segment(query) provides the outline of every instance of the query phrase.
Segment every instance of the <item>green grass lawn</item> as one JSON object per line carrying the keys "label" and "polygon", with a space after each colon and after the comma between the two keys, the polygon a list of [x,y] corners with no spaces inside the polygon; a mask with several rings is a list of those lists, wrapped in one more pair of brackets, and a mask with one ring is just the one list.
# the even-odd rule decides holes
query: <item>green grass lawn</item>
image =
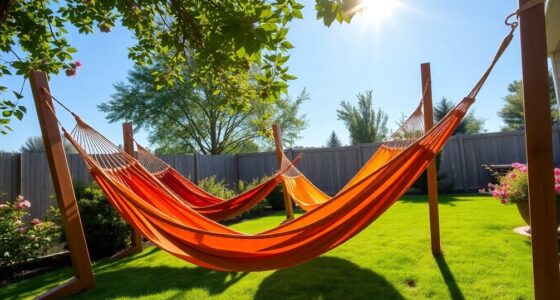
{"label": "green grass lawn", "polygon": [[[489,197],[470,196],[442,196],[440,205],[441,235],[444,258],[434,260],[430,250],[428,208],[425,197],[407,197],[397,203],[367,229],[340,247],[300,266],[283,270],[249,273],[230,273],[207,270],[184,262],[156,248],[149,248],[136,256],[116,261],[106,259],[94,263],[97,289],[79,294],[76,298],[99,299],[113,298],[124,299],[139,298],[152,299],[305,299],[532,299],[532,274],[530,240],[516,234],[512,230],[523,223],[515,207],[506,207]],[[0,287],[0,299],[26,298],[35,296],[67,279],[71,274],[71,268]],[[282,221],[282,213],[233,225],[237,229],[248,232],[256,232],[273,227]]]}

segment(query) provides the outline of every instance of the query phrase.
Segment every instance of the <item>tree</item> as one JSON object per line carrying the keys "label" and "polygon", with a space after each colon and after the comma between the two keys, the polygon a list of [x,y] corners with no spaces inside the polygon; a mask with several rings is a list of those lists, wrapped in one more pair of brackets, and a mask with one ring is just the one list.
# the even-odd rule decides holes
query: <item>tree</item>
{"label": "tree", "polygon": [[379,109],[376,112],[373,106],[372,95],[372,91],[370,90],[363,94],[357,94],[358,102],[357,107],[343,100],[341,103],[341,108],[337,110],[338,119],[343,121],[347,128],[350,134],[351,143],[354,145],[360,143],[369,143],[382,141],[386,137],[388,130],[387,125],[388,115]]}
{"label": "tree", "polygon": [[[523,92],[522,81],[514,81],[508,85],[508,90],[509,94],[504,98],[505,102],[506,102],[498,114],[504,121],[505,125],[502,129],[504,131],[520,130],[524,129],[524,119],[523,96]],[[554,82],[551,74],[549,74],[549,81],[552,119],[553,123],[558,123],[558,111],[556,105],[557,105],[554,90]]]}
{"label": "tree", "polygon": [[341,147],[342,145],[342,144],[339,139],[334,130],[333,130],[327,141],[326,146],[327,147]]}
{"label": "tree", "polygon": [[[20,151],[23,153],[32,153],[45,152],[45,148],[43,140],[43,138],[39,136],[35,137],[28,137],[25,143],[20,147]],[[77,152],[73,145],[64,138],[62,138],[64,150],[67,153],[75,153]]]}
{"label": "tree", "polygon": [[[286,64],[289,58],[286,52],[294,46],[287,40],[288,23],[295,18],[303,18],[301,11],[303,5],[293,0],[228,0],[216,1],[160,0],[146,1],[124,0],[65,0],[23,1],[5,0],[0,2],[0,78],[14,73],[26,77],[31,70],[42,70],[50,74],[57,74],[63,71],[70,76],[75,75],[79,62],[72,57],[78,51],[67,41],[68,27],[75,27],[82,34],[93,34],[95,26],[101,32],[108,33],[118,22],[136,37],[136,44],[129,48],[129,58],[139,66],[151,65],[156,58],[162,55],[167,56],[169,60],[164,71],[154,74],[158,87],[170,86],[181,80],[185,61],[192,61],[193,70],[189,70],[198,83],[213,86],[216,93],[226,91],[230,96],[237,92],[237,97],[228,99],[234,109],[245,109],[257,99],[271,104],[287,92],[287,81],[296,78],[289,74]],[[356,0],[316,0],[317,17],[328,26],[335,20],[348,23],[361,8]],[[0,100],[0,134],[6,134],[11,130],[10,123],[14,118],[21,120],[26,112],[26,108],[18,102],[22,99],[21,90],[13,90],[13,98]],[[256,77],[250,77],[249,72],[255,68],[263,71]],[[0,94],[6,92],[7,87],[0,85]]]}
{"label": "tree", "polygon": [[266,144],[265,136],[274,121],[283,127],[284,143],[291,145],[299,136],[299,132],[307,126],[304,116],[299,114],[299,107],[308,97],[305,89],[294,102],[287,97],[279,98],[271,105],[256,101],[246,110],[236,110],[230,109],[227,98],[221,93],[215,93],[212,86],[195,85],[185,71],[182,81],[171,87],[157,88],[157,79],[153,74],[161,67],[157,65],[151,68],[145,67],[137,67],[130,71],[127,83],[119,83],[114,86],[116,90],[110,101],[99,106],[100,110],[108,114],[106,118],[111,122],[126,120],[132,121],[137,127],[146,129],[149,133],[148,140],[158,146],[157,153],[174,153],[197,152],[205,154],[219,154],[257,151],[259,143]]}
{"label": "tree", "polygon": [[[472,111],[465,116],[456,129],[453,134],[454,135],[458,133],[465,134],[474,134],[479,133],[482,131],[484,123],[484,119],[480,118],[476,118],[474,115],[474,111]],[[434,120],[437,124],[448,112],[452,110],[455,105],[449,100],[444,97],[434,106]]]}

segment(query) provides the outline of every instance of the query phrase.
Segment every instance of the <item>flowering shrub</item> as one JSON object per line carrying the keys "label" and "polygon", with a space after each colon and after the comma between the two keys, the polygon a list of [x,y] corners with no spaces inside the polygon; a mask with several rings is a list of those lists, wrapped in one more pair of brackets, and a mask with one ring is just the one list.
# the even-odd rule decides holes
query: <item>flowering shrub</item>
{"label": "flowering shrub", "polygon": [[31,208],[31,203],[22,196],[18,196],[14,202],[0,203],[0,266],[7,266],[17,264],[39,256],[45,254],[52,244],[58,242],[61,234],[61,230],[60,226],[51,221],[37,219],[33,219],[26,225],[23,220],[25,216],[29,216],[27,209]]}
{"label": "flowering shrub", "polygon": [[[513,204],[528,201],[528,169],[526,165],[519,163],[513,163],[512,165],[513,169],[503,176],[496,176],[498,180],[498,184],[488,184],[488,191],[482,191],[488,193],[489,193],[494,197],[500,200],[501,204]],[[555,187],[557,198],[560,202],[560,168],[554,168],[555,183]]]}

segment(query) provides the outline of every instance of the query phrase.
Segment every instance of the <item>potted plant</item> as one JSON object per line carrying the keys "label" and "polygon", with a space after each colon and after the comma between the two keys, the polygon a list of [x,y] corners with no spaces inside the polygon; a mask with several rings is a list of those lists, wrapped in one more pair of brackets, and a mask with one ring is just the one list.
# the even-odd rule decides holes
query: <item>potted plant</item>
{"label": "potted plant", "polygon": [[[516,205],[522,218],[523,218],[528,225],[530,225],[528,194],[528,168],[526,165],[519,163],[512,163],[512,170],[502,176],[494,172],[492,174],[497,180],[498,184],[489,184],[487,193],[500,200],[501,203],[505,205]],[[557,207],[559,212],[557,216],[559,226],[560,224],[560,169],[555,167],[554,172],[555,179],[556,201]]]}

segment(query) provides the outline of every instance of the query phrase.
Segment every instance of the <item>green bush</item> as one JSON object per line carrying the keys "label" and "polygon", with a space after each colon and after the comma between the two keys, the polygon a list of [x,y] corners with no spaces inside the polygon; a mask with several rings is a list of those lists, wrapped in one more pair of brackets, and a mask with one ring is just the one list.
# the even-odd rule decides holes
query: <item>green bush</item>
{"label": "green bush", "polygon": [[[264,182],[269,178],[265,177],[259,179],[255,179],[251,182],[238,181],[235,188],[231,188],[223,181],[218,181],[214,175],[200,181],[198,185],[207,192],[217,197],[224,199],[228,199],[236,195],[244,192]],[[254,207],[250,210],[228,221],[236,221],[250,218],[264,214],[268,205],[274,210],[283,210],[284,208],[283,198],[281,185],[278,185],[266,198],[265,200]]]}
{"label": "green bush", "polygon": [[79,209],[90,256],[92,260],[112,255],[121,250],[126,248],[130,242],[130,230],[127,224],[119,215],[109,202],[97,184],[87,185],[77,183],[74,186]]}
{"label": "green bush", "polygon": [[226,183],[222,180],[220,181],[215,178],[217,177],[213,175],[202,180],[198,184],[199,187],[216,197],[224,199],[228,199],[234,196],[236,192],[228,187]]}
{"label": "green bush", "polygon": [[30,259],[34,259],[39,257],[48,253],[49,249],[55,245],[60,238],[61,230],[59,225],[47,219],[42,221],[36,218],[27,224],[22,220],[26,217],[30,215],[27,211],[31,206],[31,202],[27,200],[22,196],[18,196],[15,202],[10,202],[0,203],[0,267],[16,265],[25,262]]}

